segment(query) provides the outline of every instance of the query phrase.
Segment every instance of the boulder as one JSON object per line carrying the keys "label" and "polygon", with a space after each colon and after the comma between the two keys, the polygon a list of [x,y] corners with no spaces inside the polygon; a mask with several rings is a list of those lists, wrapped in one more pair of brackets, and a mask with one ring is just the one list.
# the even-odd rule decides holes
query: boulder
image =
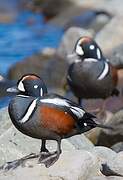
{"label": "boulder", "polygon": [[59,47],[57,51],[57,54],[64,59],[65,59],[69,62],[67,63],[71,63],[70,59],[66,57],[73,52],[74,48],[75,45],[77,40],[82,36],[92,36],[93,33],[81,28],[76,27],[72,27],[68,29],[63,36]]}

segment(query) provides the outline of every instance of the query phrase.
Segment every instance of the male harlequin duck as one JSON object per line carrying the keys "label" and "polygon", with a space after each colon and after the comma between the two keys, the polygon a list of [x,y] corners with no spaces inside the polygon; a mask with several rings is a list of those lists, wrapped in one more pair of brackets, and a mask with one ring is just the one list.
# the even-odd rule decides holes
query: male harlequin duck
{"label": "male harlequin duck", "polygon": [[[39,163],[44,163],[46,167],[49,167],[56,162],[59,157],[61,153],[61,140],[75,135],[83,133],[92,129],[96,127],[107,128],[107,126],[98,124],[94,121],[95,116],[87,112],[81,107],[75,103],[58,95],[54,94],[47,94],[46,86],[42,80],[38,76],[34,75],[25,75],[18,81],[16,89],[15,87],[7,89],[10,92],[16,91],[19,93],[11,101],[8,108],[10,117],[12,121],[16,128],[24,134],[33,138],[42,139],[42,144],[41,149],[39,157]],[[57,151],[51,153],[47,150],[45,146],[46,140],[57,140]],[[14,168],[27,159],[37,157],[37,155],[32,155],[31,155],[9,163],[4,167],[10,169],[13,165]]]}
{"label": "male harlequin duck", "polygon": [[68,57],[74,60],[74,61],[69,67],[68,71],[67,80],[70,87],[73,92],[78,99],[79,104],[81,104],[81,99],[84,98],[86,99],[91,98],[103,98],[105,99],[110,96],[114,95],[118,96],[119,92],[116,88],[117,82],[118,81],[117,72],[116,68],[111,65],[109,61],[105,58],[100,48],[97,44],[92,38],[88,37],[81,37],[77,42],[75,46],[75,53],[74,53]]}

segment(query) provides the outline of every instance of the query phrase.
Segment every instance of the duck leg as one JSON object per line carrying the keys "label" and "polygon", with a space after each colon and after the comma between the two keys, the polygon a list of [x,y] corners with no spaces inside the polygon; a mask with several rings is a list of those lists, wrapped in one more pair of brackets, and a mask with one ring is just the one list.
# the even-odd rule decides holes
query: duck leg
{"label": "duck leg", "polygon": [[38,158],[40,156],[38,154],[32,153],[28,155],[16,160],[8,162],[7,161],[4,165],[0,166],[0,170],[2,170],[7,171],[11,169],[15,169],[19,166],[22,165],[20,166],[24,166],[24,164],[27,160],[35,158]]}
{"label": "duck leg", "polygon": [[57,141],[57,151],[56,151],[52,153],[46,158],[40,161],[40,157],[39,159],[40,163],[43,163],[47,168],[54,164],[59,158],[59,157],[61,153],[61,139],[60,137]]}
{"label": "duck leg", "polygon": [[49,152],[46,147],[46,140],[42,140],[42,143],[40,153],[38,162],[40,163],[41,161],[52,155],[53,154]]}

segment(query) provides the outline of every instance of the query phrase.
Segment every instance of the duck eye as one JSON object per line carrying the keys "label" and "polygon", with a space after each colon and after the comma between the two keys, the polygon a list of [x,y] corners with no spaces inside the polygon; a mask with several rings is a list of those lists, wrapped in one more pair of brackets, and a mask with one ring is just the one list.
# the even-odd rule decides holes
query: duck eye
{"label": "duck eye", "polygon": [[38,87],[38,85],[34,85],[34,88],[37,89]]}
{"label": "duck eye", "polygon": [[95,46],[94,45],[90,45],[89,49],[90,47],[90,50],[94,50],[95,48]]}

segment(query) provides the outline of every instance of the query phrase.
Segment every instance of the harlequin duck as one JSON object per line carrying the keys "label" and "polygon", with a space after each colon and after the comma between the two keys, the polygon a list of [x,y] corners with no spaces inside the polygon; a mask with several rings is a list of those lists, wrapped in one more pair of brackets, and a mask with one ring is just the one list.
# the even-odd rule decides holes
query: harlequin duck
{"label": "harlequin duck", "polygon": [[[17,87],[9,88],[8,91],[11,92],[16,91],[19,93],[11,101],[8,108],[10,117],[12,121],[16,128],[24,134],[33,138],[42,139],[42,144],[41,149],[39,157],[39,163],[44,163],[46,167],[49,167],[56,162],[59,157],[61,153],[61,140],[75,135],[83,133],[92,129],[96,127],[109,128],[104,125],[98,124],[93,120],[97,117],[87,112],[81,107],[75,103],[58,95],[54,94],[46,94],[47,92],[46,87],[44,83],[38,76],[34,75],[25,75],[17,82]],[[14,168],[27,159],[37,157],[37,155],[33,154],[9,163],[4,167],[10,169],[13,165]],[[46,140],[57,140],[57,151],[51,153],[47,150],[45,146]]]}
{"label": "harlequin duck", "polygon": [[77,42],[75,46],[75,53],[74,53],[68,57],[72,60],[73,60],[73,63],[69,66],[67,78],[67,81],[71,89],[75,95],[78,99],[79,104],[81,104],[81,99],[84,98],[86,99],[91,98],[101,98],[105,99],[110,96],[114,95],[118,96],[119,92],[116,88],[117,82],[118,81],[117,72],[116,68],[111,65],[109,61],[105,58],[99,46],[98,45],[92,38],[88,37],[81,37]]}

